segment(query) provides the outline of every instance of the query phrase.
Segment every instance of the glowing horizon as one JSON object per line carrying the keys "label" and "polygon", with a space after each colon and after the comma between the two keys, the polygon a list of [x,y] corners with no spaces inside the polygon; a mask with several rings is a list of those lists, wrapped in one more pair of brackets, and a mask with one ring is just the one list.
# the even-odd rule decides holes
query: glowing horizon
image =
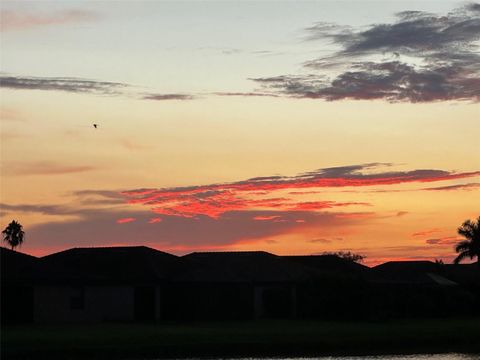
{"label": "glowing horizon", "polygon": [[158,2],[125,2],[113,7],[107,2],[72,2],[4,2],[0,5],[2,45],[1,100],[1,175],[0,224],[3,228],[14,218],[24,226],[27,238],[21,250],[34,255],[43,255],[73,247],[127,245],[143,245],[180,255],[195,251],[265,250],[279,255],[316,254],[334,251],[350,251],[365,255],[368,266],[393,259],[453,260],[458,227],[463,221],[479,217],[480,167],[478,146],[480,109],[479,3],[458,1],[405,3],[400,1],[384,3],[350,2],[348,15],[342,6],[329,1],[264,3]]}

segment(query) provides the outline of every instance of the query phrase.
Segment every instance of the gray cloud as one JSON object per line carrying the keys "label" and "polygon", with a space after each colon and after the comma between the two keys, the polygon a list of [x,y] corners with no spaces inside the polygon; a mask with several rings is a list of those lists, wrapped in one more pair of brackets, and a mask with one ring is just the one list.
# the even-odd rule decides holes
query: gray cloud
{"label": "gray cloud", "polygon": [[197,98],[197,97],[192,95],[186,94],[147,94],[142,97],[142,99],[147,100],[165,101],[168,100],[193,100]]}
{"label": "gray cloud", "polygon": [[64,215],[72,213],[72,209],[59,205],[43,205],[23,204],[13,205],[2,203],[0,203],[0,207],[2,215],[3,216],[14,213],[25,213],[23,212],[32,213],[36,213],[46,215]]}
{"label": "gray cloud", "polygon": [[225,96],[244,97],[279,97],[279,94],[260,92],[215,92],[214,95],[221,96]]}
{"label": "gray cloud", "polygon": [[82,190],[80,191],[76,191],[70,194],[74,196],[76,201],[83,205],[108,205],[125,204],[124,197],[119,191],[103,190]]}
{"label": "gray cloud", "polygon": [[425,188],[421,190],[434,191],[448,191],[463,190],[468,191],[473,190],[480,189],[480,183],[470,183],[466,184],[461,184],[445,186],[438,187],[426,188]]}
{"label": "gray cloud", "polygon": [[462,239],[455,236],[448,236],[444,237],[438,238],[433,238],[425,240],[426,244],[433,245],[446,245],[450,246],[456,244],[462,240]]}
{"label": "gray cloud", "polygon": [[[480,97],[480,56],[478,52],[478,40],[480,40],[480,19],[479,4],[470,4],[442,16],[418,11],[407,11],[397,14],[397,21],[390,24],[376,24],[363,31],[330,24],[319,23],[306,29],[309,40],[327,39],[342,49],[327,57],[318,58],[304,63],[305,67],[319,72],[307,75],[286,75],[253,79],[264,88],[292,97],[330,100],[355,99],[381,99],[393,102],[403,101],[410,102],[426,102],[450,100],[463,100],[478,101]],[[340,72],[332,78],[325,76],[324,71],[331,71],[339,67]]]}
{"label": "gray cloud", "polygon": [[132,85],[124,83],[101,81],[80,78],[62,77],[43,77],[15,76],[2,74],[0,77],[0,87],[15,90],[32,90],[55,91],[61,91],[75,93],[82,93],[98,95],[123,96],[139,96],[139,99],[160,101],[165,100],[192,100],[198,97],[190,94],[183,94],[169,93],[165,94],[147,93],[137,93]]}
{"label": "gray cloud", "polygon": [[122,93],[122,90],[128,86],[127,84],[118,83],[66,77],[36,77],[12,76],[2,75],[0,78],[0,87],[19,90],[36,90],[57,91],[61,91],[77,93],[88,93],[104,95],[117,95]]}

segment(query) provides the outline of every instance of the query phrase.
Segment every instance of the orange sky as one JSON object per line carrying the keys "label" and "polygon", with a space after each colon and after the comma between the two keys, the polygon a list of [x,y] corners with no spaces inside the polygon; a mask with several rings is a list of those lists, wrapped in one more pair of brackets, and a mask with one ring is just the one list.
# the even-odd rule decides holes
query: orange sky
{"label": "orange sky", "polygon": [[[453,259],[457,228],[464,220],[480,216],[479,96],[480,72],[477,30],[465,27],[459,33],[448,31],[465,20],[479,20],[478,4],[458,2],[366,4],[352,3],[359,11],[344,15],[334,2],[280,2],[274,11],[264,3],[123,3],[116,9],[103,2],[34,3],[3,2],[1,44],[1,227],[5,227],[13,218],[23,223],[27,236],[21,250],[36,255],[82,246],[145,245],[178,254],[208,250],[264,250],[279,254],[316,254],[328,251],[353,251],[367,256],[366,263],[370,265],[392,259]],[[414,39],[408,36],[412,20],[420,24]],[[419,11],[411,16],[401,11]],[[439,14],[427,20],[426,13]],[[426,43],[435,37],[434,47]],[[290,22],[281,21],[290,13]]]}

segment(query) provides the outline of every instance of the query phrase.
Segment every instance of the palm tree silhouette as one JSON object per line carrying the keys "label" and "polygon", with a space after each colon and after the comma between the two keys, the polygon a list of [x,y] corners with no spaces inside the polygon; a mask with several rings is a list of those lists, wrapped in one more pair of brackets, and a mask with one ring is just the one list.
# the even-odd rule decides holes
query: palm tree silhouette
{"label": "palm tree silhouette", "polygon": [[477,256],[477,264],[480,270],[480,215],[476,221],[467,220],[459,227],[457,231],[459,235],[463,236],[467,240],[461,240],[455,247],[455,251],[460,254],[454,259],[454,263],[457,264],[461,262],[464,259],[468,257],[472,259]]}
{"label": "palm tree silhouette", "polygon": [[18,222],[14,220],[2,231],[3,236],[3,240],[8,243],[12,250],[23,243],[24,239],[25,232],[23,231],[22,226],[19,222]]}

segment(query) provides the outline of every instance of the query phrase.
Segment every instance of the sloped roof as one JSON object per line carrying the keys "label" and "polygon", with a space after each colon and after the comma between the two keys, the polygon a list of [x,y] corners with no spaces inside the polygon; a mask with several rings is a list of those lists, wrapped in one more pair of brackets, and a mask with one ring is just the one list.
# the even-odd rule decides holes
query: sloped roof
{"label": "sloped roof", "polygon": [[312,267],[324,274],[336,275],[337,276],[356,277],[360,277],[364,278],[368,276],[370,268],[364,265],[338,257],[334,255],[307,255],[303,256],[281,256],[284,258],[291,261],[302,264],[302,265]]}
{"label": "sloped roof", "polygon": [[310,278],[316,274],[316,270],[288,260],[280,256],[274,255],[270,253],[261,251],[247,251],[243,252],[196,252],[186,255],[185,258],[192,259],[217,267],[219,273],[225,271],[233,272],[238,276],[249,281],[260,282],[290,282],[306,280]]}
{"label": "sloped roof", "polygon": [[445,276],[454,281],[458,283],[463,285],[467,285],[480,284],[480,269],[476,263],[470,264],[447,264],[443,266]]}
{"label": "sloped roof", "polygon": [[375,281],[388,283],[426,285],[452,285],[449,280],[438,274],[441,265],[428,261],[391,261],[377,266],[373,268],[373,271],[376,276]]}
{"label": "sloped roof", "polygon": [[144,246],[132,247],[108,247],[74,248],[40,258],[38,278],[42,280],[82,280],[115,282],[136,281],[153,281],[166,279],[182,265],[179,257]]}
{"label": "sloped roof", "polygon": [[33,267],[39,260],[38,258],[27,254],[16,251],[11,250],[0,246],[0,257],[1,271],[0,275],[2,279],[8,280],[12,280],[29,279],[34,271]]}
{"label": "sloped roof", "polygon": [[372,269],[386,271],[434,271],[437,267],[438,264],[430,261],[391,261],[376,266]]}

